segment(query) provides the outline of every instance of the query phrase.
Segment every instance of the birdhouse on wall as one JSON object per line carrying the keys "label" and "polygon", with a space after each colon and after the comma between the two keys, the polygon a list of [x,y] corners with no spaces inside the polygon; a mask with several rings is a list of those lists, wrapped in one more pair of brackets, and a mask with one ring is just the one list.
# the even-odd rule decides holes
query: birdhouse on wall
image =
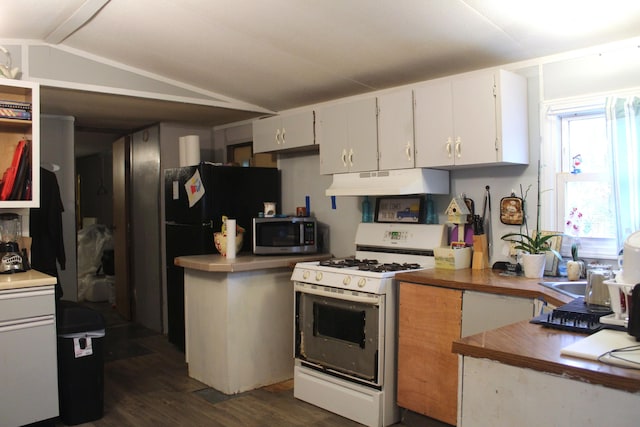
{"label": "birdhouse on wall", "polygon": [[464,201],[461,197],[454,197],[451,201],[446,210],[447,218],[447,222],[455,224],[466,224],[468,220],[468,216],[472,214]]}

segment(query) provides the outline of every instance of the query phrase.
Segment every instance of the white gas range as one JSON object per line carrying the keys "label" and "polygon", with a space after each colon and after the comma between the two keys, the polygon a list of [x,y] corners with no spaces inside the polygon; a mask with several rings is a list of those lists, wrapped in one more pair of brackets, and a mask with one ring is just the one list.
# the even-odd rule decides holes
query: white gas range
{"label": "white gas range", "polygon": [[396,356],[397,334],[396,327],[398,290],[394,277],[396,273],[434,267],[433,248],[447,244],[446,226],[440,225],[384,223],[361,223],[356,231],[356,252],[355,257],[318,262],[298,263],[292,275],[295,294],[295,347],[294,396],[338,414],[369,426],[386,426],[399,421],[399,411],[396,402]]}

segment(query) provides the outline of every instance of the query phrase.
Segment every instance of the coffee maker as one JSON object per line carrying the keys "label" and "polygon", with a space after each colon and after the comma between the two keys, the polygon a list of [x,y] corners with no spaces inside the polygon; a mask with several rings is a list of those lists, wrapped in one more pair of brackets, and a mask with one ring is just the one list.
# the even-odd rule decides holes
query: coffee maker
{"label": "coffee maker", "polygon": [[22,236],[21,219],[19,215],[14,213],[0,213],[0,273],[8,273],[23,272],[27,270],[28,261],[23,256],[20,251],[18,240]]}

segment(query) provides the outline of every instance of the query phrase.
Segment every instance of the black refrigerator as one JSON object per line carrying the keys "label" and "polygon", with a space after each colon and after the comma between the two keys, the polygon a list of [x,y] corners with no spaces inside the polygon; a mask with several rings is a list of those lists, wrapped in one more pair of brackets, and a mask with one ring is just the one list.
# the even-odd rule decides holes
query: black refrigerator
{"label": "black refrigerator", "polygon": [[[213,240],[213,233],[221,229],[223,215],[236,219],[237,224],[246,230],[241,252],[252,252],[252,218],[257,216],[263,209],[264,201],[276,201],[280,207],[280,172],[273,168],[223,166],[204,163],[194,166],[190,166],[165,170],[165,206],[167,297],[168,323],[168,340],[182,351],[185,351],[184,308],[184,269],[174,265],[174,257],[186,255],[217,254]],[[185,183],[192,196],[190,201]]]}

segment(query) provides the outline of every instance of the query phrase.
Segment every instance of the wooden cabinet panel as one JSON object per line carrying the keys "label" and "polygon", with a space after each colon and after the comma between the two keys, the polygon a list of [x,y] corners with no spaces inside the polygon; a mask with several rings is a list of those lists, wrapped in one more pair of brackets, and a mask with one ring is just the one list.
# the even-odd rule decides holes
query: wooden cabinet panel
{"label": "wooden cabinet panel", "polygon": [[451,424],[456,424],[457,402],[457,356],[451,352],[452,342],[460,337],[461,329],[462,291],[402,282],[400,286],[399,313],[398,376],[398,405],[411,410]]}

